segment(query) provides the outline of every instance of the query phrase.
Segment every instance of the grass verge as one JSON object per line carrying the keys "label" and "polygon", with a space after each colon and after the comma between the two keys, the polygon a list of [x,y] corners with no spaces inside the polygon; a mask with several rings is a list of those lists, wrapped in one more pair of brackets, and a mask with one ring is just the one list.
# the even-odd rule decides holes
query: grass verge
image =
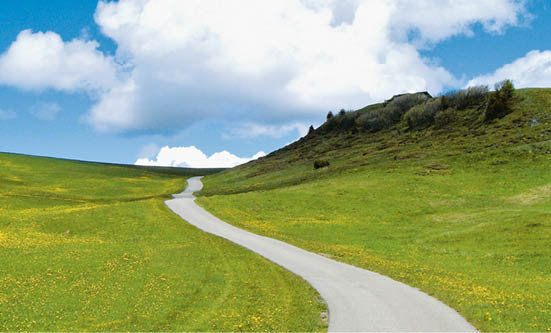
{"label": "grass verge", "polygon": [[134,167],[77,162],[0,153],[0,331],[233,331],[286,331],[290,330],[307,331],[326,330],[319,314],[326,308],[319,302],[319,296],[305,281],[251,252],[229,242],[204,233],[182,221],[163,204],[165,200],[185,187],[185,177],[197,174],[195,170],[138,168]]}

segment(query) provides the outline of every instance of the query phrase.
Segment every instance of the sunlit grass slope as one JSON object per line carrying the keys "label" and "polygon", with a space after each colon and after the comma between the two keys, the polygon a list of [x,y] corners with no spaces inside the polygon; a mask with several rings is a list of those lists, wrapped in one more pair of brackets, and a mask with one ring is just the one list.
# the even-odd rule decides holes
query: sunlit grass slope
{"label": "sunlit grass slope", "polygon": [[[331,133],[324,135],[313,134],[290,146],[256,162],[207,177],[200,204],[222,219],[257,233],[274,237],[318,253],[384,274],[425,291],[456,309],[481,331],[551,331],[551,90],[547,89],[518,90],[514,111],[504,118],[488,123],[481,121],[481,108],[473,108],[460,112],[456,121],[443,129],[410,130],[402,124],[379,133]],[[314,170],[312,162],[319,158],[330,160],[330,167]]]}
{"label": "sunlit grass slope", "polygon": [[304,281],[262,258],[231,243],[206,234],[187,224],[167,209],[163,202],[172,194],[183,190],[187,177],[207,170],[154,169],[107,165],[6,154],[0,154],[0,331],[74,331],[89,330],[96,331],[223,330],[277,330],[324,330],[319,313],[325,309],[318,301],[317,293]]}

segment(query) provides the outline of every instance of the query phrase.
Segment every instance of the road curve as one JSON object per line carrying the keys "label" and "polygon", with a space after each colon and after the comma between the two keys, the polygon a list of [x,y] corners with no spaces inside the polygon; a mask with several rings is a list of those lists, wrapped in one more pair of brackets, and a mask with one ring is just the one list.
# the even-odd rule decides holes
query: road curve
{"label": "road curve", "polygon": [[174,195],[174,199],[166,201],[167,206],[189,223],[204,231],[229,240],[255,252],[305,279],[318,291],[328,304],[329,312],[329,331],[338,332],[369,331],[439,331],[455,332],[476,331],[473,327],[454,310],[432,297],[418,290],[379,274],[326,258],[274,239],[257,235],[235,227],[222,221],[195,204],[193,193],[202,189],[201,176],[188,179],[188,186],[184,192]]}

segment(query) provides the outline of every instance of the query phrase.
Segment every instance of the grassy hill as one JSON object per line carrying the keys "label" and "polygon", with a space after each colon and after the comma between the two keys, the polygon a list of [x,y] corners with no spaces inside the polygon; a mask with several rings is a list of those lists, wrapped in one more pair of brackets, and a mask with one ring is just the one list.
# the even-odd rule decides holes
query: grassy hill
{"label": "grassy hill", "polygon": [[185,188],[187,177],[213,171],[166,168],[150,168],[99,164],[0,153],[0,331],[172,331],[247,330],[252,331],[325,330],[319,314],[326,309],[319,301],[319,296],[306,282],[255,254],[229,242],[204,233],[182,221],[164,205],[164,200]]}
{"label": "grassy hill", "polygon": [[[524,89],[515,91],[502,109],[489,107],[496,94],[474,89],[436,98],[421,94],[399,96],[386,102],[352,112],[341,112],[300,140],[261,159],[205,178],[205,188],[198,202],[217,216],[240,227],[294,244],[305,249],[384,274],[425,291],[456,309],[481,331],[551,331],[551,89]],[[316,170],[312,166],[315,160],[327,160],[331,165]]]}

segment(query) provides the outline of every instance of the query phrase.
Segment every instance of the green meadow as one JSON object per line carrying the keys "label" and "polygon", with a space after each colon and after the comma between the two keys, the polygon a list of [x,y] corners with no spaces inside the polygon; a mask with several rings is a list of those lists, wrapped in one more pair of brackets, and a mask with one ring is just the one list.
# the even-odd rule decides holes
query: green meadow
{"label": "green meadow", "polygon": [[[551,331],[551,89],[524,89],[516,91],[513,111],[504,117],[488,122],[483,120],[483,105],[473,106],[453,114],[454,120],[446,125],[412,129],[402,122],[378,132],[366,133],[355,129],[324,131],[330,122],[297,142],[257,161],[204,178],[205,187],[198,202],[215,215],[235,225],[256,233],[279,239],[320,254],[378,272],[427,292],[455,309],[478,329],[484,331]],[[313,161],[325,158],[331,165],[314,171]],[[340,116],[361,118],[363,110]]]}
{"label": "green meadow", "polygon": [[326,310],[317,293],[303,280],[255,254],[229,242],[204,233],[182,221],[165,206],[164,201],[185,188],[187,177],[210,172],[206,170],[148,168],[98,164],[0,153],[0,331],[15,331],[242,331],[322,331],[327,329],[319,314]]}

